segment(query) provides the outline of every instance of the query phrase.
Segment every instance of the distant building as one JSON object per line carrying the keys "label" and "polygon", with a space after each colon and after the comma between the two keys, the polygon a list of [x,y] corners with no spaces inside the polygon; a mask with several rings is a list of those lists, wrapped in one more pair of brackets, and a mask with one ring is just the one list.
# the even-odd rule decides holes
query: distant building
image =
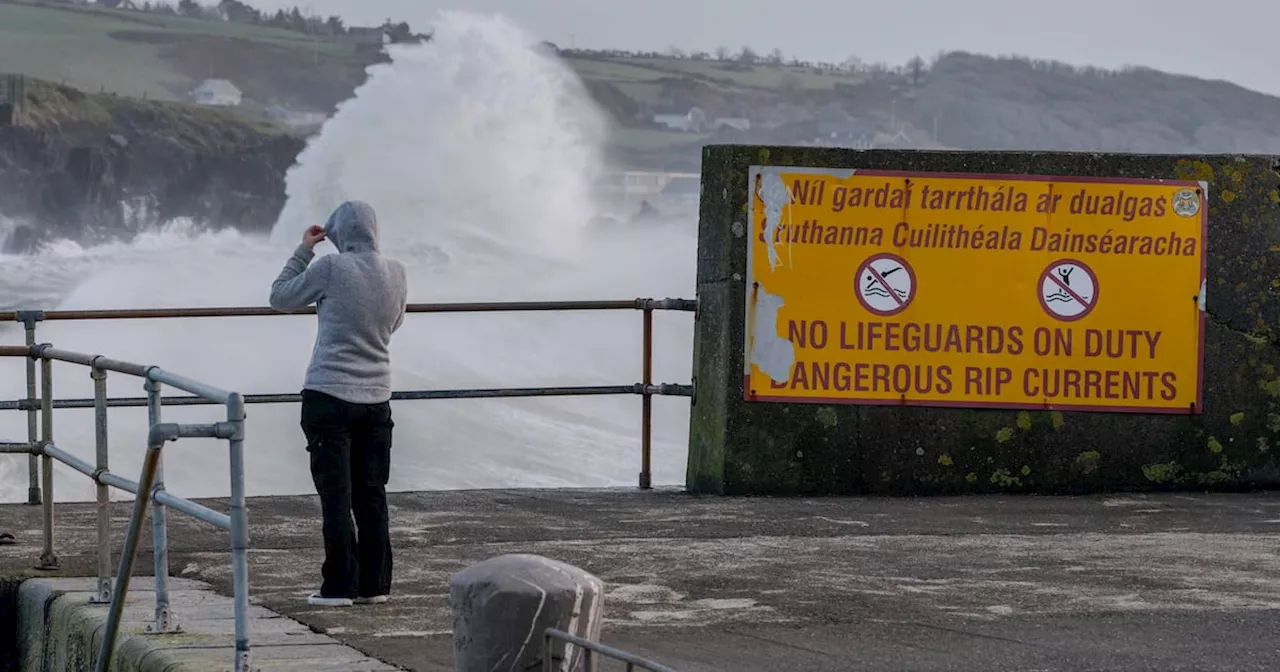
{"label": "distant building", "polygon": [[859,149],[873,149],[876,145],[877,130],[876,125],[866,120],[854,119],[839,121],[818,121],[817,126],[817,135],[814,144]]}
{"label": "distant building", "polygon": [[392,43],[392,38],[389,32],[383,27],[349,27],[346,33],[341,39],[346,42],[353,44],[357,53],[372,52],[377,52],[381,50],[387,45]]}
{"label": "distant building", "polygon": [[220,79],[208,79],[190,93],[195,104],[210,106],[225,107],[236,107],[241,104],[243,95],[241,91],[228,80]]}
{"label": "distant building", "polygon": [[[660,196],[671,196],[664,193],[673,181],[681,181],[687,185],[691,178],[695,183],[700,180],[701,175],[697,173],[683,173],[648,171],[626,171],[619,174],[609,174],[607,180],[601,180],[600,187],[613,193],[620,189],[623,202],[631,203]],[[677,191],[682,187],[676,186]]]}
{"label": "distant building", "polygon": [[713,126],[716,130],[727,128],[739,131],[747,131],[751,129],[751,124],[750,120],[744,117],[720,117],[715,119]]}
{"label": "distant building", "polygon": [[653,118],[655,124],[683,132],[701,132],[707,128],[706,114],[701,108],[694,107],[683,111],[670,109],[657,112]]}
{"label": "distant building", "polygon": [[677,173],[672,175],[670,179],[662,189],[660,195],[665,203],[683,206],[697,205],[700,197],[701,175],[697,174]]}

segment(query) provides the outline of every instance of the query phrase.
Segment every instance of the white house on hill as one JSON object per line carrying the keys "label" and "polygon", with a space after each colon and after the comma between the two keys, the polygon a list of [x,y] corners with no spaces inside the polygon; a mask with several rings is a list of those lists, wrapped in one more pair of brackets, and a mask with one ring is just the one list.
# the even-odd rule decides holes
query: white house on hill
{"label": "white house on hill", "polygon": [[701,108],[693,107],[685,111],[674,109],[668,109],[657,112],[653,118],[653,122],[668,129],[686,132],[702,132],[707,125],[707,118],[705,113]]}
{"label": "white house on hill", "polygon": [[190,93],[195,104],[211,106],[228,107],[238,107],[242,101],[242,92],[229,81],[221,79],[208,79]]}

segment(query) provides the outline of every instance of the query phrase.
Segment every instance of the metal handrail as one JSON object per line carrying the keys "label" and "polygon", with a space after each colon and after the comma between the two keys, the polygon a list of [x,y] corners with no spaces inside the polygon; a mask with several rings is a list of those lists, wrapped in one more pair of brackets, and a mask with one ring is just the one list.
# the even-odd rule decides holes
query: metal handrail
{"label": "metal handrail", "polygon": [[[692,299],[670,298],[662,299],[639,298],[625,300],[583,301],[476,302],[411,303],[406,305],[406,313],[517,312],[608,311],[615,310],[665,310],[695,312],[697,308],[697,301]],[[149,319],[213,317],[277,317],[286,314],[268,307],[212,307],[208,308],[176,308],[42,311],[0,311],[0,322],[83,320]],[[316,315],[316,307],[310,306],[287,314],[292,315]]]}
{"label": "metal handrail", "polygon": [[[91,602],[111,604],[96,670],[105,670],[114,648],[141,527],[148,503],[154,505],[152,516],[156,594],[155,622],[146,628],[150,634],[177,632],[169,611],[166,509],[171,508],[230,532],[235,618],[235,671],[247,670],[250,650],[247,629],[247,526],[243,480],[244,409],[246,404],[298,403],[300,394],[241,395],[178,376],[163,369],[35,344],[37,323],[46,321],[241,317],[286,315],[272,309],[251,307],[112,310],[0,311],[0,322],[21,322],[25,329],[26,346],[0,346],[0,357],[26,357],[27,398],[0,402],[0,410],[19,410],[27,413],[28,439],[26,443],[0,442],[0,453],[29,453],[29,504],[43,506],[44,543],[39,568],[54,569],[59,564],[53,546],[53,460],[91,478],[97,485],[98,539],[98,589]],[[693,396],[694,386],[652,382],[652,322],[654,310],[697,312],[697,300],[640,298],[635,300],[408,304],[406,313],[638,310],[643,312],[642,381],[628,385],[397,391],[392,400],[621,395],[641,395],[642,410],[640,489],[651,488],[651,413],[653,396]],[[161,450],[166,442],[189,437],[227,439],[231,466],[231,514],[221,513],[165,491]],[[107,411],[110,407],[147,407],[150,428],[142,473],[137,483],[108,470]],[[91,465],[53,443],[52,411],[56,408],[94,408],[96,463]],[[137,495],[115,583],[110,575],[109,489],[113,487]],[[90,367],[95,391],[93,399],[53,399],[52,362],[56,360]],[[228,421],[202,425],[161,424],[161,407],[165,405],[226,405]],[[108,398],[105,379],[109,371],[144,378],[145,397]],[[163,397],[162,385],[171,386],[189,395]],[[670,669],[641,662],[642,667],[660,672]],[[315,314],[312,306],[289,315]],[[37,396],[37,360],[40,364],[40,395]],[[606,646],[600,652],[612,656]]]}
{"label": "metal handrail", "polygon": [[[637,484],[642,490],[652,487],[652,396],[694,396],[694,385],[656,383],[652,381],[653,311],[697,312],[697,299],[669,298],[637,298],[623,300],[496,302],[411,303],[406,306],[406,314],[434,313],[523,312],[640,310],[643,314],[642,381],[629,385],[400,391],[393,394],[392,400],[571,396],[636,395],[642,396],[640,449],[642,462]],[[27,345],[34,345],[37,322],[49,321],[198,318],[257,317],[316,314],[316,307],[310,306],[288,314],[264,307],[160,308],[149,309],[40,311],[36,310],[0,311],[0,322],[20,322],[25,326]],[[26,400],[0,401],[0,410],[26,410],[29,415],[29,433],[34,433],[35,391],[29,388]],[[245,403],[297,403],[301,397],[296,394],[244,395]],[[29,505],[40,503],[40,483],[34,455],[29,464]],[[55,400],[55,408],[90,408],[94,404],[88,399]],[[141,398],[109,399],[108,407],[141,407],[147,403]],[[197,398],[169,397],[163,403],[177,405],[203,405],[211,402]]]}
{"label": "metal handrail", "polygon": [[[558,667],[556,663],[570,657],[569,646],[577,646],[583,649],[583,668],[585,672],[596,672],[596,663],[595,654],[626,663],[626,672],[633,672],[637,667],[654,672],[676,672],[674,669],[603,644],[579,637],[557,629],[551,628],[544,630],[542,658],[542,672],[554,672]],[[558,660],[554,655],[553,647],[556,640],[563,642],[565,651]],[[571,663],[565,669],[575,669]]]}
{"label": "metal handrail", "polygon": [[[156,595],[155,621],[147,630],[153,633],[173,632],[169,616],[166,505],[229,532],[232,560],[236,672],[248,671],[249,642],[247,628],[247,514],[243,479],[244,405],[242,396],[150,366],[55,348],[49,344],[22,346],[0,346],[0,357],[23,357],[28,359],[28,390],[35,394],[35,361],[40,361],[40,430],[37,437],[34,421],[29,423],[28,443],[0,443],[0,452],[26,452],[39,460],[43,490],[43,543],[39,569],[57,569],[58,563],[53,541],[54,524],[53,464],[55,460],[92,479],[96,485],[98,541],[97,588],[90,602],[110,604],[94,672],[106,672],[113,655],[148,504],[155,502],[152,518]],[[166,443],[182,438],[212,438],[228,440],[230,469],[230,514],[224,514],[164,491],[161,451]],[[137,483],[109,471],[106,380],[109,371],[145,379],[149,426],[147,450]],[[95,464],[91,464],[58,447],[53,441],[53,395],[52,364],[55,360],[89,367],[94,384],[95,434]],[[161,423],[162,385],[168,385],[227,408],[227,421],[206,424]],[[115,579],[111,579],[109,493],[110,486],[136,495]]]}
{"label": "metal handrail", "polygon": [[[408,401],[441,399],[514,398],[553,396],[614,396],[619,395],[692,396],[692,386],[662,383],[654,385],[581,386],[553,387],[423,390],[393,391],[391,401]],[[301,401],[301,394],[251,394],[243,395],[245,404],[274,404],[297,403]],[[213,401],[200,397],[183,395],[163,397],[164,405],[183,406],[216,405]],[[54,409],[77,409],[94,408],[95,400],[90,398],[54,399]],[[108,408],[142,407],[147,405],[147,397],[116,397],[107,399]],[[34,405],[30,401],[21,400],[0,401],[0,410],[26,410]]]}

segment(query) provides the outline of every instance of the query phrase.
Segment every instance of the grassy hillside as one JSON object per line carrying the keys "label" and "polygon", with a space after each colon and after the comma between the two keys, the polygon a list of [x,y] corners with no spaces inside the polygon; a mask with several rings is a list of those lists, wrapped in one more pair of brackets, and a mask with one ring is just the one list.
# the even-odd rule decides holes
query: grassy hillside
{"label": "grassy hillside", "polygon": [[1224,81],[1211,81],[1141,68],[1109,71],[1020,58],[996,58],[965,53],[950,53],[937,62],[918,91],[908,114],[919,125],[931,125],[937,118],[939,139],[955,147],[981,149],[1030,149],[1077,151],[1117,151],[1143,153],[1199,152],[1280,154],[1280,99]]}
{"label": "grassy hillside", "polygon": [[108,9],[92,5],[73,5],[33,0],[0,0],[0,72],[14,72],[69,85],[86,91],[162,100],[184,100],[188,92],[202,80],[211,77],[232,79],[252,100],[263,105],[275,102],[328,108],[345,98],[362,79],[370,57],[357,54],[351,45],[280,29],[229,22]]}
{"label": "grassy hillside", "polygon": [[284,131],[275,125],[224,109],[203,107],[172,101],[133,98],[99,93],[88,93],[73,87],[28,77],[25,84],[27,96],[23,110],[23,122],[38,127],[59,126],[69,133],[75,133],[79,127],[103,127],[146,134],[148,125],[154,129],[163,128],[174,138],[196,137],[200,128],[217,127],[220,132],[279,135]]}
{"label": "grassy hillside", "polygon": [[[560,50],[560,57],[580,74],[594,98],[615,119],[614,156],[634,164],[696,170],[700,146],[708,142],[756,142],[858,146],[870,136],[877,146],[1160,152],[1280,152],[1280,100],[1235,86],[1141,69],[1114,72],[1075,68],[1059,63],[955,53],[903,68],[865,67],[854,70],[771,58],[744,64],[742,59]],[[196,84],[208,77],[231,79],[247,96],[242,114],[253,115],[272,103],[329,111],[364,80],[366,66],[384,57],[342,40],[263,26],[108,9],[43,0],[0,0],[0,72],[19,72],[81,88],[159,100],[183,100]],[[696,105],[712,123],[717,117],[750,117],[750,131],[705,128],[689,133],[670,131],[654,123],[654,113],[673,109],[683,113]]]}
{"label": "grassy hillside", "polygon": [[[16,72],[96,92],[159,100],[184,101],[189,91],[206,77],[229,79],[244,91],[250,111],[275,103],[328,110],[359,85],[375,55],[357,52],[351,43],[269,27],[68,4],[51,0],[0,0],[0,72]],[[561,55],[582,76],[599,102],[620,122],[614,145],[625,151],[654,152],[681,146],[695,147],[709,136],[665,131],[651,124],[654,110],[700,104],[711,114],[739,115],[776,95],[776,90],[826,92],[862,81],[858,76],[806,67],[762,65],[657,57],[605,56],[567,53]]]}

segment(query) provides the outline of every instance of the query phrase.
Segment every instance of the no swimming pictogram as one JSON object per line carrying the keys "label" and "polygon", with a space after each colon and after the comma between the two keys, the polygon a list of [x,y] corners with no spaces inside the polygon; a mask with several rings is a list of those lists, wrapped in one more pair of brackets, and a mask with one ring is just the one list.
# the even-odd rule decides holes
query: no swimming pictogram
{"label": "no swimming pictogram", "polygon": [[868,311],[879,316],[890,316],[901,312],[907,308],[914,298],[916,291],[916,277],[914,271],[906,260],[889,252],[870,256],[860,265],[855,278],[855,293],[861,305]]}
{"label": "no swimming pictogram", "polygon": [[1081,319],[1089,314],[1097,304],[1099,290],[1097,277],[1091,268],[1082,262],[1070,259],[1062,259],[1052,263],[1042,272],[1038,286],[1038,294],[1041,305],[1048,314],[1056,319],[1069,322]]}

